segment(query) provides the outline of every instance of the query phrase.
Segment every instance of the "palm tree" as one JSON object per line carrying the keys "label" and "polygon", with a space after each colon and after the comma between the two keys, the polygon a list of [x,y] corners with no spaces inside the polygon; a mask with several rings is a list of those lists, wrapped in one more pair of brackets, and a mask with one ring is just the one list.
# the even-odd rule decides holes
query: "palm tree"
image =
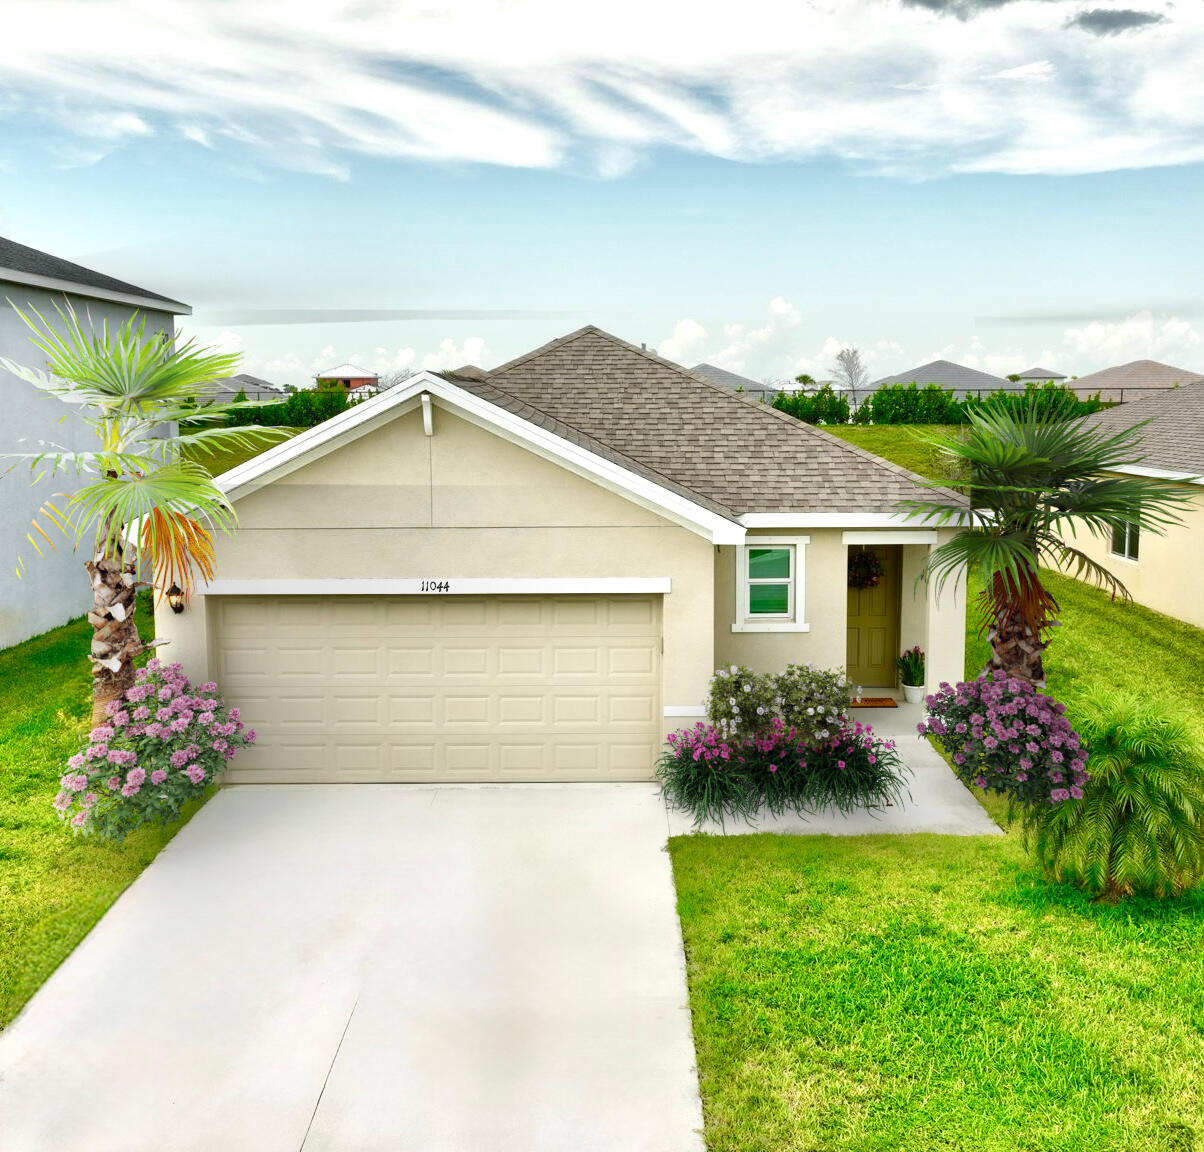
{"label": "palm tree", "polygon": [[[282,433],[279,429],[219,427],[231,405],[195,406],[199,387],[214,379],[235,373],[239,357],[196,348],[192,340],[176,347],[147,335],[137,313],[111,333],[106,322],[99,332],[86,329],[72,308],[60,309],[61,332],[35,310],[36,321],[17,310],[33,333],[30,341],[46,355],[48,372],[0,360],[7,370],[72,407],[72,417],[94,430],[99,444],[89,452],[50,447],[36,453],[4,454],[7,458],[27,461],[35,482],[66,472],[90,479],[77,492],[52,495],[36,513],[28,540],[41,555],[40,539],[55,547],[43,523],[71,537],[76,548],[90,536],[89,557],[84,563],[93,590],[92,623],[93,725],[104,723],[106,706],[133,686],[134,658],[154,645],[141,642],[134,619],[137,589],[153,585],[161,596],[174,585],[187,595],[197,578],[212,579],[214,554],[210,528],[232,531],[237,518],[206,468],[185,457],[185,449],[203,453],[236,446],[246,449]],[[17,573],[23,575],[24,565],[18,557]]]}
{"label": "palm tree", "polygon": [[1141,424],[1110,435],[1084,418],[1057,419],[1031,401],[1021,409],[989,404],[967,413],[969,425],[964,439],[942,436],[923,437],[952,463],[969,467],[968,506],[944,496],[900,501],[898,507],[913,517],[927,517],[939,524],[962,524],[959,534],[929,555],[924,577],[935,578],[938,592],[946,580],[964,570],[980,578],[982,587],[982,625],[993,653],[982,674],[997,670],[1044,687],[1043,654],[1061,609],[1040,578],[1040,566],[1055,567],[1087,579],[1127,601],[1132,598],[1120,579],[1069,542],[1080,528],[1102,537],[1123,523],[1161,534],[1168,525],[1181,522],[1175,512],[1191,498],[1171,481],[1113,474],[1119,468],[1140,462]]}

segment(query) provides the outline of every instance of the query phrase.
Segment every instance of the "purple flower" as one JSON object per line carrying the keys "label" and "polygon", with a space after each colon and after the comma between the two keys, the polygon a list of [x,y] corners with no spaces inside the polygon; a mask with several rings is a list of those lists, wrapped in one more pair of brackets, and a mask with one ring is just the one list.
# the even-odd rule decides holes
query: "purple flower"
{"label": "purple flower", "polygon": [[150,776],[150,780],[153,785],[159,785],[166,779],[167,775],[166,770],[160,769],[155,769]]}
{"label": "purple flower", "polygon": [[1050,797],[1051,803],[1058,803],[1066,800],[1070,798],[1070,793],[1067,789],[1061,788],[1051,790]]}

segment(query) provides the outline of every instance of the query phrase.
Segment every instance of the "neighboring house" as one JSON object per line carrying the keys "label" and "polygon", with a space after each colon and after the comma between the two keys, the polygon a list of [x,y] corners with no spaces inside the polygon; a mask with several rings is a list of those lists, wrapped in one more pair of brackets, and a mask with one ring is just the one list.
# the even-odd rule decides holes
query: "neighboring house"
{"label": "neighboring house", "polygon": [[1057,372],[1039,367],[1033,367],[1019,374],[1014,382],[1022,386],[1029,383],[1042,384],[1049,382],[1060,383],[1068,378],[1064,375]]}
{"label": "neighboring house", "polygon": [[[57,327],[61,324],[56,308],[72,307],[85,325],[117,327],[135,312],[145,319],[147,334],[173,337],[175,316],[191,314],[188,305],[15,242],[0,237],[0,356],[29,367],[45,368],[45,356],[30,341],[31,332],[16,312],[34,309]],[[86,611],[92,598],[82,556],[74,554],[69,539],[51,531],[57,551],[40,541],[44,555],[39,556],[27,539],[32,519],[43,502],[56,492],[76,489],[81,482],[64,473],[33,486],[28,469],[20,463],[12,472],[7,461],[0,465],[0,647],[10,645]],[[36,451],[39,442],[59,444],[68,449],[94,448],[96,442],[90,431],[63,419],[69,412],[67,406],[0,368],[0,406],[3,412],[0,453]],[[25,562],[24,579],[18,579],[14,570],[19,554]]]}
{"label": "neighboring house", "polygon": [[[929,684],[963,676],[965,587],[950,584],[939,597],[916,579],[930,550],[953,535],[901,516],[895,501],[931,493],[919,476],[590,326],[487,372],[419,374],[218,478],[240,516],[237,535],[217,537],[217,576],[179,615],[160,611],[157,632],[193,676],[216,679],[259,733],[259,745],[239,757],[231,781],[649,780],[666,731],[697,722],[714,668],[737,663],[772,671],[794,662],[846,669],[867,689],[892,691],[898,652],[917,643],[927,652]],[[877,588],[849,590],[849,552],[873,549],[886,571]]]}
{"label": "neighboring house", "polygon": [[210,401],[221,404],[226,404],[235,402],[240,392],[244,393],[246,401],[264,404],[279,403],[287,400],[288,395],[283,388],[262,379],[246,373],[217,379],[205,385],[202,394]]}
{"label": "neighboring house", "polygon": [[946,360],[937,360],[906,371],[897,373],[872,382],[867,388],[871,392],[882,385],[899,383],[906,384],[914,383],[921,387],[933,383],[953,391],[956,399],[964,399],[968,396],[984,397],[999,390],[1012,391],[1024,391],[1024,385]]}
{"label": "neighboring house", "polygon": [[1192,498],[1192,506],[1179,512],[1183,524],[1168,528],[1164,536],[1130,527],[1112,533],[1103,540],[1083,530],[1068,541],[1119,577],[1139,604],[1204,628],[1204,381],[1159,393],[1097,413],[1089,419],[1094,426],[1114,432],[1148,420],[1143,430],[1143,461],[1121,471],[1177,481]]}
{"label": "neighboring house", "polygon": [[1082,400],[1099,393],[1100,400],[1127,403],[1160,392],[1204,379],[1204,373],[1179,368],[1151,360],[1139,360],[1106,369],[1072,380],[1069,385]]}
{"label": "neighboring house", "polygon": [[690,371],[712,382],[735,391],[744,393],[771,406],[780,389],[767,385],[714,365],[703,363],[693,367]]}
{"label": "neighboring house", "polygon": [[318,374],[315,378],[316,385],[331,384],[338,383],[349,393],[359,396],[374,395],[379,389],[379,376],[360,367],[350,364],[343,364],[336,368]]}

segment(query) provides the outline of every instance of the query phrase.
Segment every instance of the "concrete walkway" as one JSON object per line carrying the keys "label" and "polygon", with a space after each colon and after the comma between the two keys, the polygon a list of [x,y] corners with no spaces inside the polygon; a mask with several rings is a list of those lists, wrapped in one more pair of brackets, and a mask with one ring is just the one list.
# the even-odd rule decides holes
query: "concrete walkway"
{"label": "concrete walkway", "polygon": [[593,1152],[700,1152],[702,1122],[663,807],[654,785],[352,786],[235,786],[212,800],[129,889],[0,1038],[0,1147],[5,1152]]}
{"label": "concrete walkway", "polygon": [[[841,835],[929,832],[956,835],[1003,835],[998,826],[990,819],[973,795],[961,784],[926,739],[918,735],[916,726],[924,717],[924,706],[902,703],[896,708],[853,709],[852,719],[871,726],[876,736],[896,740],[900,757],[912,773],[906,785],[910,795],[903,804],[873,812],[861,810],[852,813],[826,812],[804,817],[788,814],[778,817],[763,815],[749,824],[739,819],[727,820],[724,826],[706,821],[699,830],[711,834],[739,835],[760,832]],[[691,816],[671,809],[668,814],[671,835],[681,835],[695,831]]]}

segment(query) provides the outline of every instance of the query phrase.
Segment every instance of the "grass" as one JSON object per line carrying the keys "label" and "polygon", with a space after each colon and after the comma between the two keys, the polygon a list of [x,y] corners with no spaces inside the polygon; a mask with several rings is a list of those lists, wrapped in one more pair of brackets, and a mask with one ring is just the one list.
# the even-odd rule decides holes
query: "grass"
{"label": "grass", "polygon": [[[1061,606],[1061,626],[1053,630],[1051,643],[1045,654],[1047,693],[1067,704],[1067,713],[1073,723],[1075,703],[1093,687],[1137,692],[1166,701],[1179,712],[1200,738],[1204,740],[1204,718],[1200,711],[1200,686],[1204,681],[1204,631],[1140,605],[1111,601],[1107,594],[1091,586],[1052,572],[1042,572],[1042,579]],[[972,589],[967,624],[966,677],[976,676],[989,658],[989,647],[975,626],[976,589]]]}
{"label": "grass", "polygon": [[186,453],[187,458],[194,460],[208,470],[212,476],[217,476],[236,467],[297,433],[301,429],[289,429],[286,438],[248,448],[233,447],[226,449],[202,452],[194,450]]}
{"label": "grass", "polygon": [[[679,837],[670,841],[682,925],[708,1147],[713,1152],[1079,1152],[1187,1152],[1204,1146],[1204,891],[1165,904],[1140,899],[1109,907],[1044,879],[1015,834],[991,838],[934,836],[797,837],[793,836]],[[1135,690],[1171,701],[1204,739],[1198,687],[1204,680],[1204,632],[1140,606],[1115,603],[1099,590],[1054,573],[1046,578],[1063,611],[1045,660],[1050,693],[1067,703],[1069,718],[1088,687]],[[987,645],[968,621],[966,676],[975,676],[987,659]],[[1003,827],[1007,802],[974,792],[989,814]]]}
{"label": "grass", "polygon": [[925,443],[920,437],[931,434],[944,435],[965,435],[965,426],[847,425],[824,426],[822,430],[923,476],[943,484],[958,483],[962,473],[953,469],[937,450]]}
{"label": "grass", "polygon": [[[86,659],[92,630],[83,617],[20,644],[0,651],[0,941],[0,1028],[8,1024],[28,999],[81,940],[115,900],[182,826],[139,830],[118,847],[70,835],[51,806],[67,756],[74,753],[90,719],[90,669]],[[149,597],[144,595],[139,602],[138,627],[144,639],[154,637]]]}
{"label": "grass", "polygon": [[670,843],[686,952],[708,1147],[712,1152],[927,1152],[932,1149],[984,1152],[1160,1152],[1198,1148],[1204,1136],[1204,976],[1204,894],[1165,904],[1093,905],[1075,891],[1048,885],[1026,859],[1015,837],[872,836],[831,838],[761,835],[724,838],[678,837]]}

